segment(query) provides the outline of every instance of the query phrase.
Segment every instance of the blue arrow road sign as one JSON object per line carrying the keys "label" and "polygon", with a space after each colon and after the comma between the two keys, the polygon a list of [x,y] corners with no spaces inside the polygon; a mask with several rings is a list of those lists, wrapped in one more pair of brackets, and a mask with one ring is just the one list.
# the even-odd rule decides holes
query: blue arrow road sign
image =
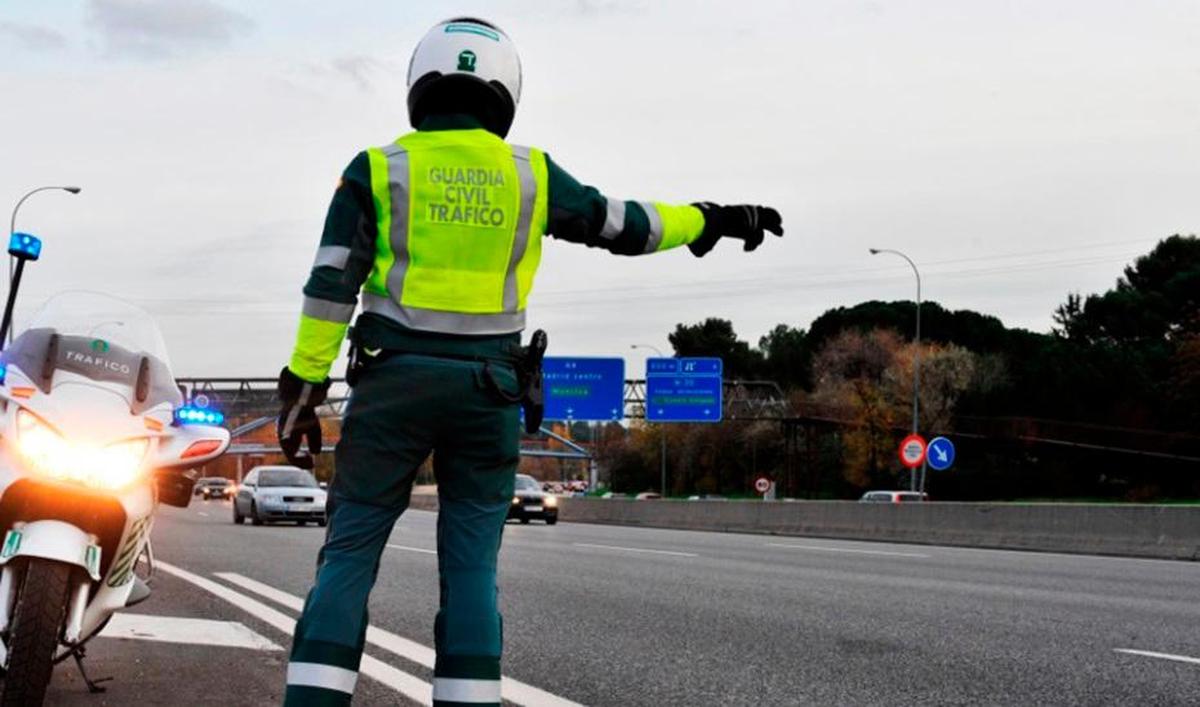
{"label": "blue arrow road sign", "polygon": [[953,463],[955,459],[955,448],[953,444],[948,438],[938,436],[928,443],[927,460],[928,466],[938,471],[942,471],[948,469]]}
{"label": "blue arrow road sign", "polygon": [[543,362],[545,401],[545,420],[598,421],[623,420],[624,404],[624,358],[562,357],[546,357]]}
{"label": "blue arrow road sign", "polygon": [[723,366],[720,358],[651,358],[647,360],[646,377],[646,420],[654,422],[720,422],[722,414],[722,382]]}

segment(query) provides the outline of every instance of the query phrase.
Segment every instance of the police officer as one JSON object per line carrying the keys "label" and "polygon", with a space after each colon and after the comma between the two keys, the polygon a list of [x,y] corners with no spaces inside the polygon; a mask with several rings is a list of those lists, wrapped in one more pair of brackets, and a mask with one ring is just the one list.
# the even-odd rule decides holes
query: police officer
{"label": "police officer", "polygon": [[345,705],[353,695],[368,622],[366,606],[388,535],[408,503],[417,468],[432,452],[439,499],[437,528],[440,606],[435,622],[434,705],[500,705],[501,619],[497,610],[496,561],[518,464],[520,334],[545,235],[625,255],[649,254],[684,246],[701,257],[723,237],[739,239],[750,252],[770,233],[783,235],[779,212],[760,206],[679,205],[614,199],[578,182],[540,150],[505,143],[521,93],[521,66],[511,39],[494,24],[468,17],[436,24],[415,48],[408,74],[408,108],[414,131],[387,145],[359,153],[349,164],[333,198],[308,282],[294,352],[280,376],[280,443],[291,462],[308,467],[322,446],[316,412],[329,386],[328,371],[338,354],[361,293],[362,310],[352,333],[356,380],[335,456],[336,471],[330,491],[328,534],[319,555],[316,579],[297,625],[287,673],[286,705]]}

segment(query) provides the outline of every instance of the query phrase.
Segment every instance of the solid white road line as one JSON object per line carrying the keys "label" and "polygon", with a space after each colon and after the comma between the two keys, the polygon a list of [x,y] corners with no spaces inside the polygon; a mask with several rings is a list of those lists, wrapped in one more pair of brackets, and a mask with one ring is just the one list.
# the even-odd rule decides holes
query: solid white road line
{"label": "solid white road line", "polygon": [[922,558],[928,558],[932,556],[926,554],[886,551],[868,550],[848,548],[805,545],[774,543],[766,543],[765,547],[805,550],[827,552],[901,557]]}
{"label": "solid white road line", "polygon": [[207,517],[210,515],[207,513],[202,511],[197,514],[200,516]]}
{"label": "solid white road line", "polygon": [[238,622],[138,614],[116,613],[99,636],[106,638],[144,640],[199,645],[205,645],[273,651],[283,650],[280,646]]}
{"label": "solid white road line", "polygon": [[1115,652],[1153,658],[1200,665],[1200,658],[1140,650],[1132,649],[1114,649]]}
{"label": "solid white road line", "polygon": [[658,554],[663,555],[683,557],[699,557],[697,553],[692,553],[642,548],[628,547],[586,543],[573,543],[574,546],[588,548],[613,550],[638,553]]}
{"label": "solid white road line", "polygon": [[[435,651],[421,644],[374,626],[368,626],[366,638],[367,642],[427,668],[434,669]],[[502,677],[501,683],[502,695],[505,700],[529,707],[582,707],[579,704],[532,686],[507,677]],[[237,573],[222,572],[215,575],[220,578],[292,610],[300,611],[303,607],[303,599]]]}
{"label": "solid white road line", "polygon": [[387,544],[386,547],[393,549],[403,550],[413,552],[433,555],[437,555],[437,551],[414,547],[395,544]]}
{"label": "solid white road line", "polygon": [[[165,572],[190,583],[224,600],[290,636],[294,629],[296,620],[260,602],[206,578],[192,573],[158,559],[156,566]],[[432,705],[432,685],[365,654],[360,665],[360,672],[399,692],[423,705]]]}

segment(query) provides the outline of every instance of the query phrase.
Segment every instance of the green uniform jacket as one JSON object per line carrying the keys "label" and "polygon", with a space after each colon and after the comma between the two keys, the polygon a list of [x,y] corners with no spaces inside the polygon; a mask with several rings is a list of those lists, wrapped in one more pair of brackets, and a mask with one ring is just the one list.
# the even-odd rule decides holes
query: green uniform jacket
{"label": "green uniform jacket", "polygon": [[[618,255],[641,255],[686,245],[700,237],[704,229],[704,216],[698,208],[639,201],[620,201],[607,198],[596,189],[582,184],[547,157],[548,236],[603,249]],[[318,256],[304,289],[305,296],[335,306],[354,306],[375,260],[378,223],[372,193],[369,160],[366,151],[359,153],[347,167],[336,190],[326,218]],[[324,380],[339,352],[347,330],[346,324],[310,320],[296,343],[288,368],[299,377],[315,383]],[[358,339],[369,348],[397,348],[400,337],[409,338],[414,333],[380,315],[365,313],[356,321]],[[469,116],[432,116],[421,124],[420,130],[478,129],[479,123]],[[320,254],[332,252],[344,253],[344,263],[331,264]]]}

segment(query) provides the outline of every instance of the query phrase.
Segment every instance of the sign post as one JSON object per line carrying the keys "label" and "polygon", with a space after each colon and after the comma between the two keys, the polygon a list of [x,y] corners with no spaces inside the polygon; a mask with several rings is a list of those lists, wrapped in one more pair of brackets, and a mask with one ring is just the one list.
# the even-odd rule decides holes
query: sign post
{"label": "sign post", "polygon": [[929,467],[937,471],[943,471],[948,469],[954,464],[956,453],[955,446],[948,438],[940,436],[931,440],[928,445],[927,462]]}
{"label": "sign post", "polygon": [[[719,358],[670,358],[661,357],[646,359],[646,390],[645,417],[648,422],[664,423],[669,422],[720,422],[722,414],[723,380],[723,361]],[[661,485],[663,498],[667,496],[665,427],[662,432]]]}
{"label": "sign post", "polygon": [[764,500],[775,500],[774,496],[775,484],[768,476],[760,476],[755,479],[754,486],[755,491],[764,497]]}
{"label": "sign post", "polygon": [[723,380],[723,364],[720,358],[649,358],[646,364],[646,420],[654,422],[687,422],[710,423],[720,422],[722,414]]}
{"label": "sign post", "polygon": [[922,465],[926,458],[927,445],[923,437],[917,434],[913,434],[904,438],[901,443],[899,449],[899,457],[903,465],[910,470],[914,470]]}
{"label": "sign post", "polygon": [[623,419],[624,407],[624,358],[568,357],[546,357],[543,361],[545,404],[545,419],[559,421],[617,421]]}

